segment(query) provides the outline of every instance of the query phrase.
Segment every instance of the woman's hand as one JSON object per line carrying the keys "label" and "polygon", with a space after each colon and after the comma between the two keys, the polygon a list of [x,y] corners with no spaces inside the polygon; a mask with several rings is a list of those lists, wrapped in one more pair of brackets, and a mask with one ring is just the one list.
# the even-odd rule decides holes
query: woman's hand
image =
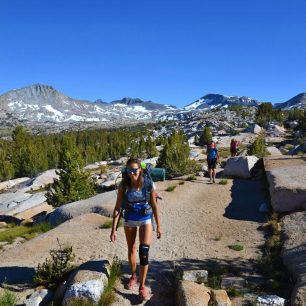
{"label": "woman's hand", "polygon": [[116,230],[114,229],[112,229],[110,236],[110,238],[111,242],[115,242],[116,240]]}
{"label": "woman's hand", "polygon": [[159,227],[158,226],[156,232],[157,235],[157,239],[160,239],[162,234],[161,228]]}

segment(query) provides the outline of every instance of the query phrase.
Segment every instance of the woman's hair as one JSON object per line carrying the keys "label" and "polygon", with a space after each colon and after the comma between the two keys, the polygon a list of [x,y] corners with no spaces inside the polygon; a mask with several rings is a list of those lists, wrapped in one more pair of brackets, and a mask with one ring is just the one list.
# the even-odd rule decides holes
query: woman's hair
{"label": "woman's hair", "polygon": [[127,172],[127,170],[131,164],[137,164],[141,172],[138,178],[137,185],[138,189],[142,184],[142,169],[140,160],[136,158],[129,158],[127,162],[126,163],[126,168],[124,173],[123,176],[122,186],[124,190],[128,187],[129,189],[131,186],[131,180]]}

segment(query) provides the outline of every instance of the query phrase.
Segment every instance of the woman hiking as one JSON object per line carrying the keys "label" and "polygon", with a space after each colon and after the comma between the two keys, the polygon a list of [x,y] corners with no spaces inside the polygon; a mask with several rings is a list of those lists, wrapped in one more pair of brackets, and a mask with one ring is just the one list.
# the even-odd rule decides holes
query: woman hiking
{"label": "woman hiking", "polygon": [[230,147],[231,157],[232,157],[236,156],[238,151],[238,147],[240,143],[240,142],[233,138],[234,139],[231,139]]}
{"label": "woman hiking", "polygon": [[159,213],[159,209],[157,205],[152,180],[143,175],[143,171],[139,160],[130,157],[126,164],[126,170],[118,190],[117,200],[114,210],[112,228],[110,238],[113,243],[116,239],[116,229],[122,207],[123,200],[125,204],[124,217],[124,228],[128,249],[128,259],[131,271],[131,276],[126,286],[126,289],[132,289],[137,285],[136,264],[136,242],[137,230],[139,227],[139,257],[140,261],[139,278],[139,297],[143,300],[149,300],[149,291],[145,286],[145,282],[148,270],[148,263],[149,251],[152,235],[152,213],[156,221],[157,229],[156,227],[157,239],[161,238],[161,231]]}

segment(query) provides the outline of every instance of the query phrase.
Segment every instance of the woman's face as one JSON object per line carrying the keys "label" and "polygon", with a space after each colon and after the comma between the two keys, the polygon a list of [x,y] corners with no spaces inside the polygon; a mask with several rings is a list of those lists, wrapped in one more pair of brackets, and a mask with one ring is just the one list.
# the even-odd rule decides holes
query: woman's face
{"label": "woman's face", "polygon": [[141,169],[140,169],[138,164],[136,163],[131,163],[131,164],[127,166],[127,173],[131,180],[133,181],[137,181],[141,172]]}

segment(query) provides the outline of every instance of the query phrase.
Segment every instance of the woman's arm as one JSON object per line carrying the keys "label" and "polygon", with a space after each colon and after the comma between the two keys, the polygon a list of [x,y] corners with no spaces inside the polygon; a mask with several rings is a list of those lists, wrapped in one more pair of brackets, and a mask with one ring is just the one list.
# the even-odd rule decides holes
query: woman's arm
{"label": "woman's arm", "polygon": [[116,233],[117,223],[118,223],[121,211],[121,207],[123,198],[123,191],[122,187],[119,187],[118,192],[116,203],[113,214],[113,218],[112,227],[110,238],[113,243],[116,239]]}
{"label": "woman's arm", "polygon": [[154,217],[156,222],[157,228],[156,233],[157,231],[157,237],[158,239],[161,238],[162,231],[161,230],[160,221],[159,212],[159,208],[156,201],[156,193],[153,189],[150,195],[150,203],[152,207]]}

